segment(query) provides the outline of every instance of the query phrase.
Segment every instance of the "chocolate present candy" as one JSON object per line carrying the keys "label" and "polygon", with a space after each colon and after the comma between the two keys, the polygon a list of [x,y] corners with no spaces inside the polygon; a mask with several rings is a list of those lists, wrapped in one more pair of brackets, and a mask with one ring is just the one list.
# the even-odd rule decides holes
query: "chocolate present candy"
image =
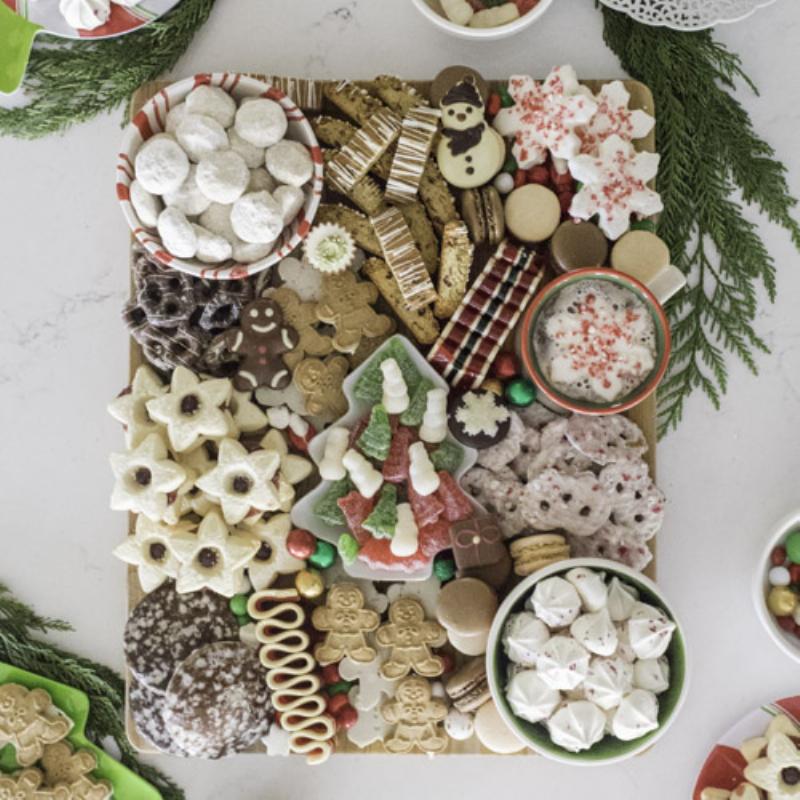
{"label": "chocolate present candy", "polygon": [[495,564],[502,559],[506,551],[503,541],[503,535],[497,522],[491,515],[474,514],[466,519],[450,524],[450,532],[454,556],[458,569],[463,570]]}

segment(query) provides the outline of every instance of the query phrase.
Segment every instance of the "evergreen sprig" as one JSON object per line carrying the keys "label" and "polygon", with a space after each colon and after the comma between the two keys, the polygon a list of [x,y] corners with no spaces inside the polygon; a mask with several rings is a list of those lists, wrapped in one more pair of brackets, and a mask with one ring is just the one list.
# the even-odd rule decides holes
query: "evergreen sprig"
{"label": "evergreen sprig", "polygon": [[785,228],[800,251],[800,226],[792,214],[797,201],[789,192],[784,165],[776,159],[773,148],[755,133],[750,117],[733,95],[739,81],[757,93],[738,56],[713,39],[712,32],[682,32],[644,25],[623,14],[604,7],[604,39],[630,75],[648,85],[654,93],[657,123],[656,136],[661,162],[657,183],[665,205],[657,229],[670,248],[673,262],[688,275],[688,286],[668,304],[673,336],[673,352],[669,372],[659,391],[659,434],[663,434],[679,424],[687,397],[699,387],[718,409],[727,387],[726,351],[739,357],[753,373],[757,373],[756,353],[769,351],[754,327],[759,289],[763,286],[771,302],[776,295],[776,269],[754,223],[744,216],[743,205],[753,205],[771,221]]}
{"label": "evergreen sprig", "polygon": [[207,20],[215,0],[184,0],[163,17],[134,32],[117,38],[98,40],[69,40],[47,35],[37,36],[23,85],[29,100],[27,105],[12,109],[0,109],[0,134],[26,138],[38,138],[90,119],[102,112],[107,112],[126,102],[137,88],[172,68],[187,48],[196,32]]}
{"label": "evergreen sprig", "polygon": [[91,701],[86,730],[87,737],[100,746],[105,738],[113,738],[120,752],[119,761],[158,789],[165,800],[184,800],[185,796],[180,788],[156,769],[139,761],[133,748],[127,738],[124,725],[124,701],[125,687],[123,678],[109,668],[51,645],[33,634],[73,630],[68,623],[40,616],[31,608],[12,596],[8,588],[0,582],[0,660],[85,692]]}

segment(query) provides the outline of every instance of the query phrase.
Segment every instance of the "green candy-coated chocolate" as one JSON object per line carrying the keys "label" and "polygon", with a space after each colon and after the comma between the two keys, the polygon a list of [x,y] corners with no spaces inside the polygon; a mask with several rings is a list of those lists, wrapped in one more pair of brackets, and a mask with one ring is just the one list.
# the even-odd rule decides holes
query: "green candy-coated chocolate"
{"label": "green candy-coated chocolate", "polygon": [[355,682],[345,680],[341,680],[326,687],[326,692],[331,696],[348,693],[353,686]]}
{"label": "green candy-coated chocolate", "polygon": [[630,226],[630,230],[643,230],[648,231],[654,233],[656,232],[656,224],[653,220],[649,219],[643,219],[632,222]]}
{"label": "green candy-coated chocolate", "polygon": [[356,559],[360,548],[356,539],[349,533],[346,532],[340,535],[337,544],[337,549],[340,557],[345,564],[352,564]]}
{"label": "green candy-coated chocolate", "polygon": [[530,406],[536,400],[536,390],[534,385],[530,380],[520,377],[512,380],[507,383],[504,390],[505,396],[509,403],[515,406],[522,407]]}
{"label": "green candy-coated chocolate", "polygon": [[455,574],[455,563],[453,559],[447,558],[436,559],[434,563],[434,574],[442,582],[448,581],[454,578]]}
{"label": "green candy-coated chocolate", "polygon": [[238,617],[245,615],[247,615],[248,596],[244,594],[239,594],[232,597],[229,602],[229,606],[232,613]]}
{"label": "green candy-coated chocolate", "polygon": [[513,106],[515,103],[514,99],[511,96],[506,86],[502,86],[497,90],[501,100],[501,107],[506,108]]}
{"label": "green candy-coated chocolate", "polygon": [[251,618],[246,614],[242,615],[237,615],[236,618],[238,623],[241,628],[247,625],[251,622]]}
{"label": "green candy-coated chocolate", "polygon": [[518,168],[518,163],[513,155],[509,154],[503,166],[501,171],[509,173],[513,176],[516,172]]}
{"label": "green candy-coated chocolate", "polygon": [[309,557],[308,562],[317,569],[326,569],[332,566],[335,561],[336,555],[336,549],[333,544],[324,540],[318,539],[314,553]]}
{"label": "green candy-coated chocolate", "polygon": [[796,530],[789,534],[784,544],[788,558],[794,564],[800,564],[800,530]]}

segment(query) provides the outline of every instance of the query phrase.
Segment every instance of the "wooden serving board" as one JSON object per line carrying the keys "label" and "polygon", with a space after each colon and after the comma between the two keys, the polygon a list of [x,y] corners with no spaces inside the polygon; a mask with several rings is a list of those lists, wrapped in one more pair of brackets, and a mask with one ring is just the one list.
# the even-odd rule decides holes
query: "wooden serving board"
{"label": "wooden serving board", "polygon": [[[292,98],[306,112],[340,115],[323,97],[324,84],[340,82],[254,74],[253,76],[275,85]],[[645,459],[654,478],[656,474],[656,401],[654,394],[626,413],[643,431],[649,446]],[[648,87],[637,81],[625,80],[624,84],[631,95],[630,104],[631,109],[642,109],[654,116],[654,103],[652,94]],[[165,81],[156,81],[142,85],[132,96],[130,108],[131,118],[152,97],[169,83]],[[480,745],[475,736],[461,742],[451,740],[449,748],[443,755],[495,755]],[[131,743],[138,751],[148,754],[162,754],[141,737],[130,714],[126,708],[126,732]],[[379,742],[362,750],[351,743],[341,733],[337,738],[336,754],[387,754]],[[144,596],[134,567],[129,567],[127,585],[129,610],[133,609]],[[129,380],[143,361],[143,353],[137,342],[130,338]],[[635,143],[638,150],[655,152],[655,135],[652,131],[648,136]],[[656,538],[650,540],[649,545],[654,557],[644,572],[649,578],[656,579]],[[431,81],[408,81],[411,85],[427,97]],[[580,82],[595,92],[609,80],[585,80]],[[371,81],[352,81],[368,90],[374,86]],[[129,533],[133,533],[135,518],[131,513],[129,517]],[[248,752],[264,754],[265,750],[261,745]],[[131,243],[131,265],[133,261],[133,237]],[[520,755],[535,755],[530,751],[525,750]],[[509,337],[509,346],[513,343],[514,335]],[[129,685],[131,677],[129,671],[126,675]]]}

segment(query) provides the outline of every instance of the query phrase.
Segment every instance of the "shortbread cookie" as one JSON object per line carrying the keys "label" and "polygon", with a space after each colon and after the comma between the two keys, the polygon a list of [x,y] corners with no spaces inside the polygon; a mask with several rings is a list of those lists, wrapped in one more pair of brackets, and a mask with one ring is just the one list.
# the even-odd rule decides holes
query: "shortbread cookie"
{"label": "shortbread cookie", "polygon": [[43,776],[39,769],[24,769],[12,775],[0,772],[0,797],[7,798],[11,800],[72,800],[73,796],[67,787],[47,788],[42,786]]}
{"label": "shortbread cookie", "polygon": [[167,731],[177,745],[191,757],[217,758],[245,750],[268,732],[272,716],[270,693],[265,681],[266,673],[255,652],[245,644],[237,641],[227,641],[208,645],[196,650],[178,665],[167,687],[164,715]]}
{"label": "shortbread cookie", "polygon": [[597,464],[604,465],[629,459],[640,459],[648,448],[647,442],[640,428],[628,418],[620,414],[608,416],[584,416],[576,414],[569,419],[566,426],[565,434],[570,443],[578,450]]}
{"label": "shortbread cookie", "polygon": [[381,710],[384,720],[395,726],[393,732],[384,742],[385,749],[391,753],[408,753],[417,748],[423,752],[431,754],[443,752],[447,748],[448,738],[441,726],[447,714],[447,706],[445,702],[432,696],[431,684],[422,677],[413,676],[404,679],[397,687],[393,698],[382,705]]}
{"label": "shortbread cookie", "polygon": [[97,758],[88,750],[75,750],[65,740],[45,746],[41,761],[41,765],[45,775],[45,782],[48,787],[66,787],[74,800],[109,800],[113,794],[113,786],[107,781],[93,779],[90,774],[97,768]]}
{"label": "shortbread cookie", "polygon": [[374,661],[378,652],[368,644],[366,636],[377,629],[380,622],[380,615],[365,607],[365,599],[357,585],[349,583],[336,583],[329,589],[325,604],[314,609],[312,623],[315,629],[325,634],[324,642],[319,643],[314,650],[315,657],[320,666],[340,662],[345,656],[358,663],[368,663]]}

